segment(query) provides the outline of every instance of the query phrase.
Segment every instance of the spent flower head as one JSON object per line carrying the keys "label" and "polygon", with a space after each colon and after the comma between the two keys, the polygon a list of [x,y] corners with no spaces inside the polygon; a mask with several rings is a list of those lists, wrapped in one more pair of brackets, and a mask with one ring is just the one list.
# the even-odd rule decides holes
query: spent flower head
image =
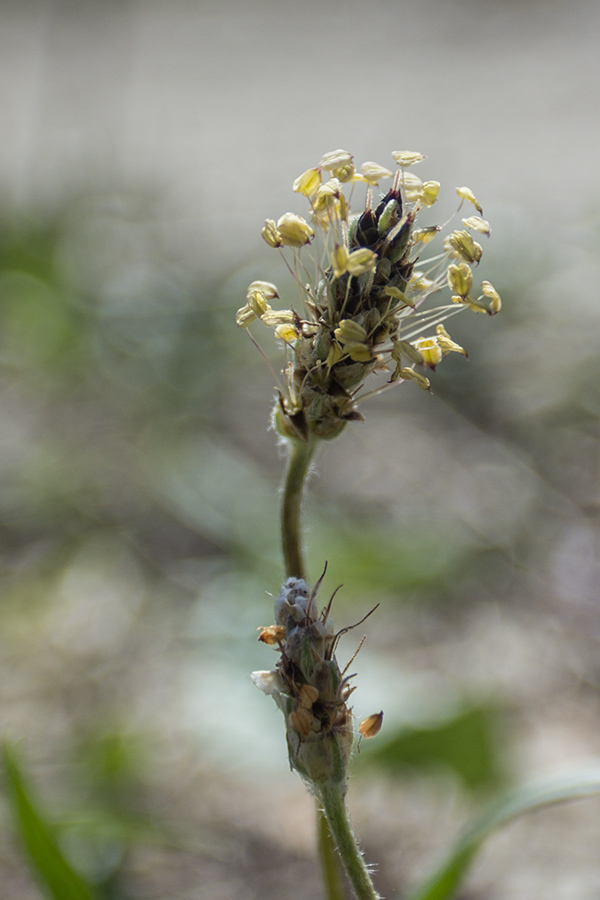
{"label": "spent flower head", "polygon": [[[450,337],[442,322],[465,309],[494,315],[502,308],[499,294],[487,280],[476,289],[473,269],[478,266],[484,251],[472,234],[490,236],[490,225],[481,217],[482,209],[472,190],[464,186],[456,189],[461,204],[470,203],[480,215],[465,217],[454,231],[449,224],[419,227],[421,209],[435,205],[441,187],[438,181],[423,181],[409,169],[426,158],[416,151],[393,151],[396,173],[370,160],[356,170],[352,155],[343,149],[325,153],[319,164],[305,171],[293,182],[293,190],[308,200],[307,218],[290,212],[265,223],[262,233],[268,245],[281,251],[300,292],[297,308],[275,311],[270,304],[279,295],[275,285],[257,280],[249,286],[245,305],[237,313],[236,322],[245,329],[256,320],[271,328],[284,345],[286,358],[274,418],[276,429],[287,437],[304,440],[336,437],[348,421],[363,419],[357,407],[368,375],[381,374],[385,382],[367,393],[375,393],[394,383],[412,381],[427,391],[431,383],[422,368],[433,370],[451,351],[467,356],[465,350]],[[358,212],[350,211],[355,192],[363,184],[366,194]],[[431,297],[449,289],[451,302],[429,303]],[[437,238],[445,232],[440,250],[431,252]],[[379,183],[392,179],[388,190],[379,189]]]}
{"label": "spent flower head", "polygon": [[279,650],[281,654],[275,670],[252,672],[252,680],[264,693],[271,695],[284,714],[290,764],[314,787],[327,783],[334,783],[345,789],[348,765],[353,744],[353,719],[347,701],[353,690],[336,661],[335,650],[340,632],[336,634],[329,614],[331,602],[319,612],[315,604],[319,582],[312,591],[304,579],[288,578],[274,602],[276,624],[260,629],[259,640]]}

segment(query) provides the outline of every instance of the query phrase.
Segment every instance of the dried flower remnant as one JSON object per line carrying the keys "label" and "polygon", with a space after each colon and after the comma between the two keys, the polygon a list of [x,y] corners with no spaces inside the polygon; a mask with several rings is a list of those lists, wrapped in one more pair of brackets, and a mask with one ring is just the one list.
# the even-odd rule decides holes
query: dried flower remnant
{"label": "dried flower remnant", "polygon": [[363,737],[368,739],[376,736],[381,729],[383,721],[383,711],[378,712],[380,713],[371,714],[361,721],[358,727],[359,734]]}
{"label": "dried flower remnant", "polygon": [[274,671],[252,672],[252,681],[265,693],[273,696],[284,715],[290,764],[316,789],[324,783],[336,783],[345,790],[347,770],[353,743],[352,714],[346,702],[352,692],[348,678],[341,672],[335,657],[335,649],[338,638],[329,614],[331,603],[318,613],[316,607],[316,595],[319,583],[312,592],[304,579],[288,578],[274,601],[276,624],[260,629],[259,640],[278,648],[281,655]]}
{"label": "dried flower remnant", "polygon": [[[428,391],[431,383],[418,367],[434,369],[450,351],[467,356],[463,348],[452,340],[441,323],[464,309],[495,315],[501,307],[500,296],[489,282],[481,282],[481,293],[473,295],[473,269],[479,265],[484,250],[471,234],[490,236],[490,226],[479,214],[461,219],[462,227],[445,235],[441,252],[428,253],[445,226],[417,227],[420,211],[436,203],[441,185],[436,181],[421,181],[411,169],[426,158],[417,151],[393,151],[392,156],[399,169],[395,172],[371,160],[356,169],[352,155],[340,149],[325,154],[318,165],[304,171],[293,183],[293,190],[307,199],[310,208],[307,218],[287,212],[277,221],[267,220],[262,232],[266,243],[284,253],[298,288],[300,303],[297,309],[273,310],[269,302],[279,295],[274,284],[253,281],[248,290],[246,305],[237,312],[237,324],[246,329],[255,319],[272,328],[285,349],[284,380],[274,414],[275,427],[283,436],[303,440],[336,437],[348,421],[363,419],[357,407],[368,375],[381,373],[386,379],[375,392],[394,382],[411,381]],[[483,209],[472,191],[464,186],[456,189],[462,204],[471,203],[480,215]],[[352,213],[350,203],[361,184],[366,188],[366,198],[359,213]],[[452,301],[425,308],[427,299],[449,287]],[[379,191],[379,183],[392,178],[388,192]]]}

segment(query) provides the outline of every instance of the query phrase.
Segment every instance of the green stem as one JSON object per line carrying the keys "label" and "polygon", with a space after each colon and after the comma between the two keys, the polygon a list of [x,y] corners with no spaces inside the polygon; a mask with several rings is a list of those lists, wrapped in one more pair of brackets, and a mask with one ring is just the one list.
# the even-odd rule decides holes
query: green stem
{"label": "green stem", "polygon": [[[323,812],[319,811],[318,828],[318,845],[323,875],[326,900],[343,900],[344,893],[339,864],[340,858],[358,900],[379,900],[349,821],[345,804],[343,787],[338,783],[334,785],[319,785],[319,798],[323,807]],[[288,438],[288,459],[283,494],[281,517],[281,533],[286,577],[306,578],[306,573],[302,542],[301,519],[304,490],[317,441],[313,439],[306,442]],[[337,845],[339,859],[334,852]]]}
{"label": "green stem", "polygon": [[345,900],[346,895],[343,884],[340,867],[340,862],[327,820],[322,810],[317,808],[317,836],[319,856],[323,878],[325,897],[329,900]]}
{"label": "green stem", "polygon": [[282,545],[286,577],[306,578],[301,533],[301,517],[304,489],[313,455],[316,447],[316,439],[306,442],[289,438],[287,443],[288,459],[284,487],[281,516],[281,529]]}
{"label": "green stem", "polygon": [[345,792],[343,786],[338,783],[325,783],[318,786],[318,793],[332,835],[336,843],[341,859],[357,900],[382,900],[373,885],[367,866],[364,861],[357,839],[351,827],[345,802]]}
{"label": "green stem", "polygon": [[[302,505],[305,485],[316,446],[316,439],[308,443],[289,438],[287,444],[288,459],[284,485],[281,515],[281,532],[283,553],[286,577],[306,578],[302,537]],[[321,810],[317,808],[317,840],[326,900],[344,900],[345,894],[341,875],[339,858],[336,853],[336,848],[326,818]]]}

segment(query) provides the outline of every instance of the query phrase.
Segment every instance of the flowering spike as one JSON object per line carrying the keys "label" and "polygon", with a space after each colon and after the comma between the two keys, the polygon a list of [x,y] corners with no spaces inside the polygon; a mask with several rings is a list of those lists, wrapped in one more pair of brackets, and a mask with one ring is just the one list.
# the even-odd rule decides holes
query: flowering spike
{"label": "flowering spike", "polygon": [[315,604],[315,594],[302,579],[290,578],[282,587],[275,603],[276,629],[283,628],[282,653],[275,671],[252,672],[252,681],[264,692],[272,695],[285,716],[290,764],[312,785],[332,784],[346,785],[347,769],[353,743],[352,716],[347,704],[346,684],[335,657],[336,632],[331,618],[318,613]]}
{"label": "flowering spike", "polygon": [[[368,160],[356,174],[352,154],[340,149],[325,154],[318,164],[305,170],[294,182],[294,191],[308,199],[308,220],[293,212],[266,221],[262,234],[268,244],[293,257],[287,261],[301,292],[301,308],[279,310],[270,308],[279,292],[271,282],[255,281],[249,286],[245,304],[235,315],[239,327],[246,328],[258,319],[284,344],[283,389],[277,399],[272,422],[279,433],[299,441],[336,437],[349,421],[362,420],[357,404],[370,392],[363,389],[367,378],[384,374],[390,382],[413,381],[424,390],[430,390],[430,381],[413,367],[424,366],[432,370],[451,352],[467,355],[462,347],[451,339],[441,324],[448,316],[465,308],[493,315],[502,307],[499,295],[488,281],[482,283],[481,296],[474,296],[472,267],[481,261],[482,250],[472,234],[489,234],[490,226],[479,214],[463,218],[462,225],[447,235],[443,251],[426,255],[445,225],[419,225],[420,209],[434,205],[440,191],[439,181],[422,181],[410,169],[426,157],[414,151],[394,151],[393,156],[399,167],[388,190],[378,200],[375,185],[392,174],[389,169]],[[350,211],[350,199],[355,197],[360,183],[365,184],[365,202],[356,210]],[[467,200],[482,211],[470,188],[462,187],[457,189],[462,201]],[[430,299],[449,288],[454,308],[445,297],[437,304]]]}

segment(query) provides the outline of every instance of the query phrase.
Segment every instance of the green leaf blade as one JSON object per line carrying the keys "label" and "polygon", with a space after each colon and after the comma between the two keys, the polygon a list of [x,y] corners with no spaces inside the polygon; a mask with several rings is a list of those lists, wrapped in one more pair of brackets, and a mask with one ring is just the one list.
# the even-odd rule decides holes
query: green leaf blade
{"label": "green leaf blade", "polygon": [[568,776],[555,778],[513,790],[498,800],[480,814],[458,840],[446,859],[426,882],[408,895],[404,900],[446,900],[451,897],[466,874],[469,867],[484,841],[492,832],[524,814],[562,803],[600,795],[600,768],[596,767]]}
{"label": "green leaf blade", "polygon": [[97,896],[81,877],[66,860],[53,837],[51,828],[40,813],[30,795],[26,786],[14,751],[5,745],[3,753],[8,798],[10,807],[21,842],[28,854],[34,871],[43,890],[53,900],[98,900]]}

